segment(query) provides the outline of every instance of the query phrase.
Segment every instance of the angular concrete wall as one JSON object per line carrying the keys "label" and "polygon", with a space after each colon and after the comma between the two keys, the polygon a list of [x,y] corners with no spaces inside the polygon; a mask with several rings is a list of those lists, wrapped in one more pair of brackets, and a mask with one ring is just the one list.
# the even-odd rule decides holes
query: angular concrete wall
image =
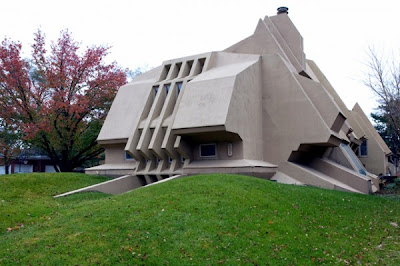
{"label": "angular concrete wall", "polygon": [[274,55],[265,55],[262,57],[263,67],[263,122],[264,144],[264,160],[277,164],[288,159],[291,153],[297,150],[302,143],[327,143],[334,132],[332,132],[296,78],[294,73],[290,71],[280,56],[276,54]]}
{"label": "angular concrete wall", "polygon": [[[98,140],[106,148],[106,164],[102,169],[116,170],[116,165],[134,165],[134,174],[149,182],[155,182],[170,175],[220,172],[233,173],[243,173],[269,178],[278,170],[277,179],[294,180],[299,183],[364,193],[369,193],[375,189],[370,180],[375,181],[374,176],[366,171],[354,153],[366,138],[370,141],[371,158],[361,158],[369,170],[374,172],[386,168],[388,150],[358,105],[350,112],[315,62],[305,59],[302,37],[286,13],[275,16],[260,19],[253,34],[221,52],[213,52],[165,61],[161,66],[138,77],[133,81],[120,89],[100,134]],[[211,157],[200,153],[205,143],[212,147]],[[125,162],[123,158],[124,150],[132,155],[136,161]]]}

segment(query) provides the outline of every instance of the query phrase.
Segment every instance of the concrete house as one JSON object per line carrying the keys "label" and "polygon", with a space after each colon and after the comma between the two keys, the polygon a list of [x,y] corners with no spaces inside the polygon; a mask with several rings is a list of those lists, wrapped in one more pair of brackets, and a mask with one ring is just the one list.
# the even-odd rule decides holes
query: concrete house
{"label": "concrete house", "polygon": [[386,173],[390,151],[358,104],[349,110],[314,61],[308,60],[304,54],[302,37],[288,16],[287,9],[279,9],[278,15],[259,19],[254,34],[223,50],[164,61],[162,65],[136,77],[133,81],[120,88],[98,137],[98,141],[105,149],[105,164],[87,169],[86,172],[116,176],[131,174],[143,185],[174,175],[185,175],[203,173],[234,173],[251,175],[288,183],[303,184],[362,193],[371,193],[378,189],[377,175]]}

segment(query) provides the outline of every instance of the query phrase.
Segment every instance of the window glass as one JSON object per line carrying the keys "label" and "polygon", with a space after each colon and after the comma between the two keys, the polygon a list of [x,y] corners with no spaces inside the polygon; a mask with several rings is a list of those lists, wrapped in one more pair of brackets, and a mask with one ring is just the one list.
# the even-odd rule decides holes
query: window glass
{"label": "window glass", "polygon": [[353,163],[357,168],[359,173],[365,175],[367,175],[366,171],[364,167],[356,155],[351,148],[347,145],[343,143],[340,143],[341,147],[343,147],[344,152],[348,155]]}
{"label": "window glass", "polygon": [[154,95],[157,95],[159,87],[160,86],[155,86],[153,87],[154,93]]}
{"label": "window glass", "polygon": [[362,156],[366,156],[368,155],[367,140],[364,140],[359,149],[359,155]]}
{"label": "window glass", "polygon": [[177,90],[177,91],[178,96],[180,92],[182,87],[182,82],[178,82],[177,84],[176,82]]}
{"label": "window glass", "polygon": [[133,160],[134,158],[127,152],[125,152],[125,159],[128,160]]}
{"label": "window glass", "polygon": [[168,85],[165,85],[166,93],[166,95],[168,95],[170,88],[170,84],[166,84]]}
{"label": "window glass", "polygon": [[200,147],[200,157],[215,157],[216,155],[216,144],[201,144]]}

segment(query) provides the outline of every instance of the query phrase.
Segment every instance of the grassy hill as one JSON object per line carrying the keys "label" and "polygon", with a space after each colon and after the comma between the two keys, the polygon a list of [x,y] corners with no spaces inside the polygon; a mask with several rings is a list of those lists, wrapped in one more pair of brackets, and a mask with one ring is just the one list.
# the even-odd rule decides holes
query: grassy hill
{"label": "grassy hill", "polygon": [[290,186],[254,178],[235,175],[204,175],[179,179],[114,196],[97,193],[83,193],[64,198],[53,199],[53,195],[104,180],[103,178],[72,174],[16,175],[0,178],[0,264],[130,264],[211,265],[222,263],[227,265],[306,264],[336,263],[343,264],[371,264],[400,265],[400,228],[400,202],[375,196],[362,195],[307,187]]}

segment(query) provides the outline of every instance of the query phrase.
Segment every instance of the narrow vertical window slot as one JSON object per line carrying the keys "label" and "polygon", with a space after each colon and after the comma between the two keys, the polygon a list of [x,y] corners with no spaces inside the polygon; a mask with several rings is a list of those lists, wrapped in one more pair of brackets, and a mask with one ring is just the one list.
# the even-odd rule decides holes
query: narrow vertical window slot
{"label": "narrow vertical window slot", "polygon": [[183,82],[182,84],[182,82],[178,82],[176,83],[177,89],[177,95],[179,95],[181,91],[182,87]]}
{"label": "narrow vertical window slot", "polygon": [[154,95],[155,96],[156,96],[158,92],[159,88],[159,86],[155,86],[153,87]]}
{"label": "narrow vertical window slot", "polygon": [[367,141],[366,139],[364,140],[363,141],[359,149],[359,156],[362,157],[367,157],[368,155],[368,148]]}
{"label": "narrow vertical window slot", "polygon": [[195,76],[202,73],[204,67],[205,59],[206,58],[201,58],[197,60],[194,67],[195,67],[194,71],[193,76]]}
{"label": "narrow vertical window slot", "polygon": [[182,78],[186,77],[190,74],[193,64],[194,61],[192,60],[190,60],[186,62],[184,68],[182,75]]}
{"label": "narrow vertical window slot", "polygon": [[165,87],[166,95],[168,95],[170,88],[170,84],[167,84],[163,87]]}
{"label": "narrow vertical window slot", "polygon": [[199,74],[203,72],[206,58],[201,58],[200,60],[199,58],[200,70]]}
{"label": "narrow vertical window slot", "polygon": [[183,63],[176,63],[173,69],[173,73],[172,73],[170,78],[171,80],[177,78],[181,68],[182,64]]}
{"label": "narrow vertical window slot", "polygon": [[165,65],[160,76],[159,82],[160,81],[165,80],[171,68],[171,64],[167,64],[169,65]]}

